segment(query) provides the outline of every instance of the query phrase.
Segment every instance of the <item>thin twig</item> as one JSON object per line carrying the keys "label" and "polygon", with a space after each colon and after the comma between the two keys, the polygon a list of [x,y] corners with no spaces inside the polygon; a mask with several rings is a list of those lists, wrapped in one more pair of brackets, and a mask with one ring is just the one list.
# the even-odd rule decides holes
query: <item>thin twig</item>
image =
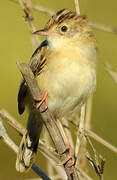
{"label": "thin twig", "polygon": [[67,136],[69,140],[71,146],[74,150],[74,145],[72,135],[70,129],[68,120],[65,118],[64,117],[63,122],[67,128],[64,128]]}
{"label": "thin twig", "polygon": [[[50,177],[54,177],[55,171],[54,172],[54,167],[47,159],[46,164],[48,175]],[[46,131],[45,130],[44,137],[46,143],[47,141],[47,146],[49,144],[50,147],[50,140],[49,133]],[[56,169],[57,169],[57,168],[56,167]]]}
{"label": "thin twig", "polygon": [[[89,97],[87,102],[86,107],[85,118],[83,131],[85,129],[90,129],[91,127],[91,121],[92,107],[93,95],[89,95],[91,96]],[[82,145],[80,149],[80,152],[78,158],[79,156],[80,167],[85,170],[87,169],[87,164],[86,157],[84,155],[86,150],[87,144],[87,142],[85,138],[82,138]],[[85,135],[84,133],[83,135]]]}
{"label": "thin twig", "polygon": [[40,42],[40,41],[37,35],[33,35],[32,32],[36,31],[36,28],[34,24],[34,18],[32,14],[32,4],[31,0],[18,0],[19,3],[23,9],[25,14],[25,17],[24,17],[28,24],[29,30],[31,32],[32,36],[32,47],[34,48],[38,46]]}
{"label": "thin twig", "polygon": [[77,14],[80,14],[80,11],[79,0],[75,0],[75,6]]}
{"label": "thin twig", "polygon": [[84,104],[81,109],[81,113],[79,126],[77,134],[76,144],[75,149],[75,153],[77,158],[76,163],[76,168],[79,162],[79,155],[81,144],[82,140],[83,142],[84,132],[84,127],[85,113],[85,104]]}
{"label": "thin twig", "polygon": [[33,9],[35,9],[35,10],[43,12],[47,14],[51,15],[55,14],[55,11],[44,7],[39,5],[33,5]]}
{"label": "thin twig", "polygon": [[117,82],[117,70],[112,67],[109,63],[105,63],[105,68],[106,70],[114,81],[115,81],[116,84]]}
{"label": "thin twig", "polygon": [[102,144],[112,151],[116,153],[117,153],[117,148],[102,138],[90,130],[85,130],[86,134],[88,134],[88,136],[92,138],[98,142]]}
{"label": "thin twig", "polygon": [[[43,7],[45,6],[37,5],[33,5],[32,3],[32,8],[35,10],[39,11],[40,13],[40,11],[48,14],[48,15],[52,15],[55,14],[55,11],[48,8]],[[16,3],[19,3],[19,0],[9,0]]]}
{"label": "thin twig", "polygon": [[93,99],[93,95],[90,95],[90,96],[87,101],[86,108],[85,122],[85,129],[91,129],[91,121],[92,109]]}
{"label": "thin twig", "polygon": [[24,134],[25,130],[25,128],[17,121],[4,109],[0,109],[0,115],[1,119],[5,120],[8,124],[16,130],[20,135]]}
{"label": "thin twig", "polygon": [[84,178],[86,180],[94,180],[89,176],[80,168],[77,168],[77,169]]}
{"label": "thin twig", "polygon": [[112,33],[113,33],[117,34],[117,28],[112,27],[104,25],[91,22],[89,22],[89,25],[96,29],[107,32]]}
{"label": "thin twig", "polygon": [[5,144],[7,144],[16,154],[18,151],[18,147],[9,137],[4,126],[3,125],[1,117],[0,120],[0,139],[1,137]]}

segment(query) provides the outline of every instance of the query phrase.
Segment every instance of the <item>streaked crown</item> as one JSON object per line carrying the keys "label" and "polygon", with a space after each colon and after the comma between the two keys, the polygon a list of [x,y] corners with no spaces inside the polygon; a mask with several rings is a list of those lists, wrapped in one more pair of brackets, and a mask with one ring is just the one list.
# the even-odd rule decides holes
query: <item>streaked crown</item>
{"label": "streaked crown", "polygon": [[52,17],[47,23],[45,26],[45,29],[49,30],[53,29],[51,30],[57,33],[57,34],[64,35],[68,37],[72,37],[76,35],[81,37],[83,35],[90,37],[93,37],[93,34],[91,29],[88,23],[86,16],[82,15],[79,15],[75,12],[71,11],[67,9],[63,9],[59,11],[54,15]]}
{"label": "streaked crown", "polygon": [[87,22],[86,17],[87,16],[83,16],[79,15],[75,12],[71,11],[67,9],[63,9],[59,11],[54,15],[53,15],[51,19],[47,22],[46,27],[47,29],[51,27],[51,26],[56,24],[59,25],[64,22],[72,20],[78,22],[84,21],[82,22],[86,23]]}

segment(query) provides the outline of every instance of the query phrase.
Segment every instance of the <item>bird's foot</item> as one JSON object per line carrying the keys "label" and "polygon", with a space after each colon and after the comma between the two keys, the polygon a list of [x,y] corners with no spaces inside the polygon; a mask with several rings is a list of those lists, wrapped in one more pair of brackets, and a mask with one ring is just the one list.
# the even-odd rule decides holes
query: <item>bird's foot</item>
{"label": "bird's foot", "polygon": [[[36,105],[36,109],[39,109],[41,107],[40,113],[41,112],[42,113],[46,111],[48,108],[48,103],[47,98],[48,94],[47,90],[43,90],[45,91],[42,91],[41,97],[38,99],[34,99],[36,103],[35,107]],[[43,107],[42,105],[43,103]]]}
{"label": "bird's foot", "polygon": [[63,154],[67,152],[68,152],[68,154],[65,160],[62,161],[63,166],[65,166],[68,161],[70,160],[70,162],[69,167],[73,166],[75,163],[76,162],[74,154],[70,145],[71,144],[67,145],[67,146],[62,153]]}

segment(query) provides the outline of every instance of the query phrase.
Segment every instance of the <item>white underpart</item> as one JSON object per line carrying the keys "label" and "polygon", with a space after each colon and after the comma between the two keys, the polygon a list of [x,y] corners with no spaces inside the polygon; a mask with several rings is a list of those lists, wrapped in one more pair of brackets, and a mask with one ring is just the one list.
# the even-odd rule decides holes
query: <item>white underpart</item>
{"label": "white underpart", "polygon": [[53,49],[51,50],[56,51],[57,50],[58,52],[58,48],[59,49],[64,45],[62,44],[66,45],[64,38],[62,37],[59,38],[55,36],[54,37],[48,36],[47,39],[48,40],[50,49]]}

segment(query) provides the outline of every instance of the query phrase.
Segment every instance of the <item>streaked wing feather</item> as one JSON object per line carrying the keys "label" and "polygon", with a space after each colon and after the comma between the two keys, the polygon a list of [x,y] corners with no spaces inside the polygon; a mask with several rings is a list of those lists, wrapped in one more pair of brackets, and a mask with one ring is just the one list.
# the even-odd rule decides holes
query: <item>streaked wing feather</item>
{"label": "streaked wing feather", "polygon": [[[45,53],[46,49],[47,51],[48,41],[46,40],[42,42],[40,46],[36,49],[32,56],[29,64],[35,76],[39,75],[41,71],[42,70],[46,60],[45,55]],[[19,91],[18,94],[18,110],[19,114],[22,114],[24,112],[25,108],[24,100],[26,96],[27,92],[28,89],[26,84],[24,80],[23,80],[20,85]]]}

